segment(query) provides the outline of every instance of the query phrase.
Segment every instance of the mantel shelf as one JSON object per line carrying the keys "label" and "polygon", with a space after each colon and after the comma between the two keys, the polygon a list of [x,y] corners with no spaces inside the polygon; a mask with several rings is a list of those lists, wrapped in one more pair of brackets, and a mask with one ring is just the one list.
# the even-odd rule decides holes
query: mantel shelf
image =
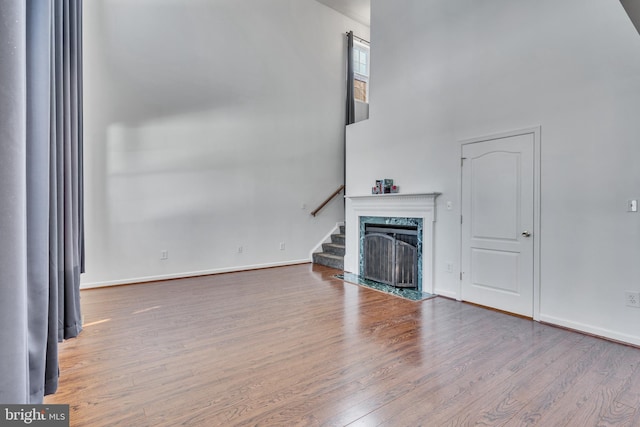
{"label": "mantel shelf", "polygon": [[358,195],[345,195],[344,197],[347,199],[376,198],[393,197],[429,197],[436,198],[443,193],[437,192],[432,192],[430,193],[392,193],[380,194]]}

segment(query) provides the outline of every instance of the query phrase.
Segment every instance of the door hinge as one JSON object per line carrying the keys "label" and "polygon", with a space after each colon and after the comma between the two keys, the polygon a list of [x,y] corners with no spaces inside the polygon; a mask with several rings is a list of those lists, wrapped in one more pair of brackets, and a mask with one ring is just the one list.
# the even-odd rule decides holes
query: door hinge
{"label": "door hinge", "polygon": [[462,281],[462,272],[460,272],[460,281]]}
{"label": "door hinge", "polygon": [[462,168],[464,164],[464,160],[467,160],[465,159],[467,158],[463,157],[461,159],[461,166]]}
{"label": "door hinge", "polygon": [[463,217],[461,214],[460,219],[460,223],[463,224]]}

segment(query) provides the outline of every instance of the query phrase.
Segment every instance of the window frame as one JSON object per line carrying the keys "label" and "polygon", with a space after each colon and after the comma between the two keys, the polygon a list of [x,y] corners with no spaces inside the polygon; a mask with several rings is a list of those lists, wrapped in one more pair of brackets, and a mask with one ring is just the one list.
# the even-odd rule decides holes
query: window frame
{"label": "window frame", "polygon": [[[353,54],[354,60],[353,68],[354,70],[354,80],[358,80],[365,83],[366,88],[365,99],[366,99],[365,103],[369,103],[369,90],[370,68],[370,46],[366,43],[356,39],[354,39],[353,47],[354,55]],[[356,71],[355,60],[355,51],[359,51],[358,58],[361,52],[366,54],[366,75],[359,72],[360,70],[361,61],[358,61],[358,71]],[[363,101],[356,99],[357,102],[363,102]]]}

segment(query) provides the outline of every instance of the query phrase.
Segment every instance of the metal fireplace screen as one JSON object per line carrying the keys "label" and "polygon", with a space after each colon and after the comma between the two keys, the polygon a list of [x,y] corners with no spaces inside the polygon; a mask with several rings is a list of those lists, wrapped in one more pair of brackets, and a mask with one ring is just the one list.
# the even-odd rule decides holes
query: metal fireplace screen
{"label": "metal fireplace screen", "polygon": [[418,278],[417,227],[405,227],[374,225],[365,225],[365,233],[363,245],[364,254],[363,261],[363,272],[365,278],[398,287],[407,288],[418,288]]}

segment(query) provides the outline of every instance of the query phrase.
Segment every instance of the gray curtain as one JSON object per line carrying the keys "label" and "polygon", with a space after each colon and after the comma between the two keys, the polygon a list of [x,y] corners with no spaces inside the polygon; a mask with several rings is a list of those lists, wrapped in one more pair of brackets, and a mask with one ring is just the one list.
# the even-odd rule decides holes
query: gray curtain
{"label": "gray curtain", "polygon": [[354,36],[353,31],[350,31],[347,35],[347,83],[346,126],[355,122],[355,109],[354,86],[354,69],[353,58]]}
{"label": "gray curtain", "polygon": [[[347,145],[346,136],[346,126],[355,122],[355,108],[354,85],[354,71],[353,56],[354,36],[353,31],[347,32],[347,69],[346,78],[347,82],[346,101],[346,113],[344,134],[343,155],[343,184],[346,185],[346,143]],[[347,194],[346,186],[344,192]],[[346,198],[344,202],[346,204]]]}
{"label": "gray curtain", "polygon": [[58,382],[58,341],[76,336],[82,330],[79,295],[80,274],[84,267],[82,191],[82,113],[81,0],[1,0],[0,5],[0,81],[0,320],[3,326],[0,334],[0,403],[41,403],[44,395],[56,392]]}

